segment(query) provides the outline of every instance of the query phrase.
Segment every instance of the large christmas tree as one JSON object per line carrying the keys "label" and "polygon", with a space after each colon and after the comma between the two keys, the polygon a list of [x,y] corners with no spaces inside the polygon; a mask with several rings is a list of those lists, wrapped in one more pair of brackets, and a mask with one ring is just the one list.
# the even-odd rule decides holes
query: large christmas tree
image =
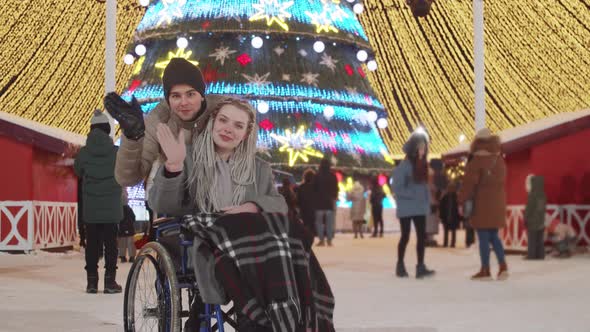
{"label": "large christmas tree", "polygon": [[293,167],[317,164],[322,156],[329,154],[339,167],[362,168],[379,168],[388,167],[386,160],[391,160],[377,128],[386,126],[386,112],[374,93],[366,77],[366,70],[375,70],[377,66],[365,34],[356,16],[362,12],[362,4],[356,0],[160,0],[152,1],[137,29],[125,61],[135,66],[128,88],[122,96],[129,100],[132,94],[140,101],[143,111],[148,112],[154,108],[163,96],[161,77],[163,70],[172,57],[184,57],[200,67],[208,84],[207,93],[234,95],[249,99],[258,111],[259,139],[258,144],[260,156],[277,166]]}

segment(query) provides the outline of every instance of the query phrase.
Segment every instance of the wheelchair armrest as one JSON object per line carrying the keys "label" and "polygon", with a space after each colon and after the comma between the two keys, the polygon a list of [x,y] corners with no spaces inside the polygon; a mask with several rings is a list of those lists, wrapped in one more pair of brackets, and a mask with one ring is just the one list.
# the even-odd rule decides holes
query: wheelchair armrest
{"label": "wheelchair armrest", "polygon": [[169,222],[174,220],[178,218],[172,217],[160,217],[162,218],[155,219],[153,222],[153,226],[155,226]]}

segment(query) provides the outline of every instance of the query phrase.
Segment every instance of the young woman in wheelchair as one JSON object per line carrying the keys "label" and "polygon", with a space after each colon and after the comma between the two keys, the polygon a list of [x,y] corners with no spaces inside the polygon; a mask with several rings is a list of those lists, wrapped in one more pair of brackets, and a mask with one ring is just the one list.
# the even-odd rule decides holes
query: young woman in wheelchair
{"label": "young woman in wheelchair", "polygon": [[[269,164],[255,157],[257,136],[256,113],[253,107],[247,102],[235,98],[227,97],[219,103],[218,107],[212,112],[204,131],[193,138],[192,144],[185,145],[182,130],[176,138],[166,124],[158,124],[157,135],[161,148],[167,159],[154,178],[154,184],[149,196],[149,203],[152,208],[170,216],[193,215],[199,213],[214,213],[231,214],[268,212],[287,213],[287,205],[274,186],[271,169]],[[196,311],[200,303],[194,303],[191,307],[191,315],[185,326],[184,331],[199,331]]]}

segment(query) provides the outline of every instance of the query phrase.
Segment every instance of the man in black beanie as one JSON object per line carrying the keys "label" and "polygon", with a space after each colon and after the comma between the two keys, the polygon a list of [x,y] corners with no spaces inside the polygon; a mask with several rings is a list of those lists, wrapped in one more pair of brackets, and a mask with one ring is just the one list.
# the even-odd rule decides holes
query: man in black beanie
{"label": "man in black beanie", "polygon": [[130,105],[114,92],[109,93],[104,99],[105,108],[119,123],[123,133],[115,167],[115,177],[118,183],[125,187],[137,185],[148,176],[154,163],[159,159],[165,160],[165,156],[160,153],[160,149],[156,134],[156,128],[159,123],[167,124],[176,136],[183,130],[186,143],[191,143],[193,134],[201,131],[207,117],[215,107],[222,96],[210,95],[205,94],[206,86],[201,71],[186,59],[180,58],[172,58],[165,69],[162,79],[165,101],[160,102],[145,118],[138,102],[133,98]]}

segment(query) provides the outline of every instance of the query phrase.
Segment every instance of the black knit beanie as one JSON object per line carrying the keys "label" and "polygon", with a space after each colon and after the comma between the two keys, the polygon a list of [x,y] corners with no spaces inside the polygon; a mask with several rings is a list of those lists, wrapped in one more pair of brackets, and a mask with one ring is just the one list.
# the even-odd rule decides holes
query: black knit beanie
{"label": "black knit beanie", "polygon": [[173,86],[179,84],[186,84],[192,87],[204,97],[206,86],[202,73],[197,67],[185,59],[183,58],[173,58],[165,68],[162,79],[165,99],[168,102],[170,92]]}

